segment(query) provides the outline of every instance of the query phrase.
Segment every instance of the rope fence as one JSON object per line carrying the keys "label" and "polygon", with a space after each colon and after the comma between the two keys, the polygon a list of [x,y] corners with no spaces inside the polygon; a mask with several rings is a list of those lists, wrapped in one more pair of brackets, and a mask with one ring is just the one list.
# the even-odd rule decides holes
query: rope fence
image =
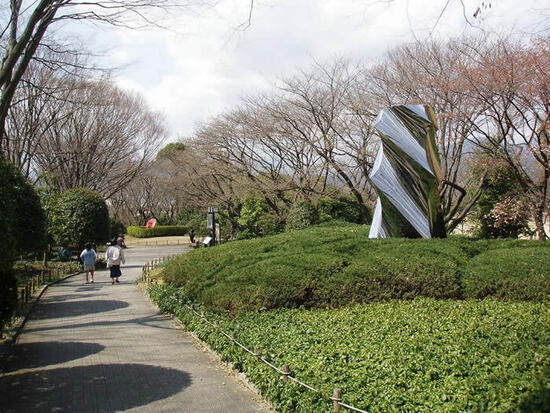
{"label": "rope fence", "polygon": [[19,288],[18,300],[17,305],[17,309],[19,310],[32,299],[37,290],[44,285],[57,280],[61,278],[66,275],[62,270],[55,268],[53,269],[41,270],[39,274],[32,276],[24,286]]}
{"label": "rope fence", "polygon": [[[31,276],[25,284],[18,286],[17,299],[15,310],[15,318],[24,312],[26,306],[34,297],[37,291],[43,286],[66,276],[67,274],[59,268],[53,268],[52,269],[42,270],[35,275]],[[0,339],[3,339],[5,325],[0,323]],[[6,324],[9,328],[11,321],[8,321]]]}
{"label": "rope fence", "polygon": [[[333,412],[340,412],[341,408],[360,413],[369,413],[366,411],[342,402],[342,390],[337,388],[333,390],[333,397],[327,397],[317,389],[301,381],[291,375],[290,367],[285,363],[281,368],[274,365],[260,355],[258,349],[251,350],[237,340],[234,331],[230,334],[222,330],[217,322],[212,322],[205,317],[204,313],[197,312],[191,305],[183,304],[190,311],[197,316],[207,324],[211,326],[233,343],[282,376],[283,381],[291,381],[309,390],[318,394],[333,404]],[[153,260],[142,267],[142,281],[148,285],[151,285],[153,281],[150,276],[150,272],[158,266],[173,258],[175,256],[169,256]]]}

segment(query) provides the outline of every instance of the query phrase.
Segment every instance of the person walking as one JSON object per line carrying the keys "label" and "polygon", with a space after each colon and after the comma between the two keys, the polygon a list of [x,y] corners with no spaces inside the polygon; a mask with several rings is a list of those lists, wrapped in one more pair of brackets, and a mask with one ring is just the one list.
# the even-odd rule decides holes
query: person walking
{"label": "person walking", "polygon": [[189,237],[191,245],[194,248],[196,248],[197,244],[196,246],[195,236],[195,232],[193,228],[191,228],[189,232]]}
{"label": "person walking", "polygon": [[97,255],[93,248],[91,242],[85,245],[85,249],[81,252],[80,257],[83,263],[83,268],[85,272],[86,279],[86,283],[89,283],[89,273],[91,276],[91,283],[94,283],[94,274],[95,266]]}
{"label": "person walking", "polygon": [[122,247],[123,243],[123,239],[120,237],[112,241],[110,246],[107,249],[105,253],[105,258],[107,263],[107,267],[110,268],[110,275],[112,284],[119,283],[119,277],[123,274],[121,273],[120,264],[125,264],[125,260],[124,253]]}

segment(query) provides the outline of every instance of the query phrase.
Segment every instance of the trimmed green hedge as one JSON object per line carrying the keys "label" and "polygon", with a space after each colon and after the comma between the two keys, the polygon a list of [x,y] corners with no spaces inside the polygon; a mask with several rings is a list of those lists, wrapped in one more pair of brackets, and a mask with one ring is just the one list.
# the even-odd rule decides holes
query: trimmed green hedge
{"label": "trimmed green hedge", "polygon": [[164,236],[180,236],[187,235],[189,231],[188,227],[179,225],[177,226],[157,226],[153,228],[148,228],[136,226],[127,226],[127,234],[137,238],[161,237]]}
{"label": "trimmed green hedge", "polygon": [[[246,311],[280,308],[340,307],[349,304],[394,299],[411,299],[419,296],[452,299],[493,295],[499,298],[547,300],[550,262],[549,246],[533,241],[498,241],[494,243],[461,238],[439,239],[393,239],[373,240],[368,238],[369,227],[346,223],[331,223],[265,238],[232,242],[215,248],[198,250],[182,255],[167,264],[164,270],[164,278],[182,289],[194,301],[203,303],[209,309],[223,311],[233,315]],[[488,283],[499,274],[499,268],[515,269],[521,285],[529,284],[529,292],[518,293],[517,285],[505,282],[496,293],[473,284],[472,278]],[[518,259],[526,249],[525,245],[535,248],[534,255],[541,251],[540,260],[526,259],[522,261]],[[471,259],[480,255],[478,264]],[[530,281],[524,281],[527,273]]]}
{"label": "trimmed green hedge", "polygon": [[464,296],[475,298],[484,298],[490,296],[504,299],[545,301],[550,299],[550,246],[546,245],[535,246],[531,243],[522,242],[511,248],[493,248],[478,255],[468,262],[463,274]]}

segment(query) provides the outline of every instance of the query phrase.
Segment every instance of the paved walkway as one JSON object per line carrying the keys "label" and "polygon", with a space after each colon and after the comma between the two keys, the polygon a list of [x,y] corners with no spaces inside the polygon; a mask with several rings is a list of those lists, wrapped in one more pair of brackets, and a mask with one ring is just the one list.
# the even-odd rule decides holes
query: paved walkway
{"label": "paved walkway", "polygon": [[97,271],[94,284],[85,284],[83,275],[76,276],[49,287],[35,309],[16,345],[8,356],[1,360],[2,374],[0,378],[0,412],[55,411],[119,411],[123,410],[155,412],[164,411],[193,412],[265,412],[269,411],[254,394],[218,365],[210,354],[198,348],[187,334],[176,328],[172,320],[159,314],[138,289],[135,284],[140,275],[141,265],[150,259],[183,251],[185,247],[136,247],[126,250],[126,265],[122,267],[121,284],[112,286],[107,271]]}

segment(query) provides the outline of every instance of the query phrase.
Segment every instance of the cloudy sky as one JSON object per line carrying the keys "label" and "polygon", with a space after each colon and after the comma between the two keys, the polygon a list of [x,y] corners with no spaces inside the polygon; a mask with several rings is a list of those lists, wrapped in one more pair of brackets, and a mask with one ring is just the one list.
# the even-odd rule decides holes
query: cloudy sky
{"label": "cloudy sky", "polygon": [[354,0],[255,0],[251,23],[245,29],[251,0],[218,0],[217,5],[206,9],[175,13],[162,21],[170,30],[129,31],[125,30],[97,29],[87,38],[95,42],[94,47],[108,50],[105,58],[109,65],[119,67],[114,76],[115,80],[121,87],[140,92],[154,109],[163,113],[167,121],[171,141],[191,136],[196,124],[236,105],[241,97],[270,90],[279,77],[310,68],[316,62],[328,62],[338,57],[345,57],[368,63],[374,62],[391,48],[404,42],[421,41],[430,37],[445,38],[463,33],[497,30],[526,35],[548,28],[550,17],[546,0],[491,0],[492,7],[483,9],[476,19],[472,16],[483,0]]}

